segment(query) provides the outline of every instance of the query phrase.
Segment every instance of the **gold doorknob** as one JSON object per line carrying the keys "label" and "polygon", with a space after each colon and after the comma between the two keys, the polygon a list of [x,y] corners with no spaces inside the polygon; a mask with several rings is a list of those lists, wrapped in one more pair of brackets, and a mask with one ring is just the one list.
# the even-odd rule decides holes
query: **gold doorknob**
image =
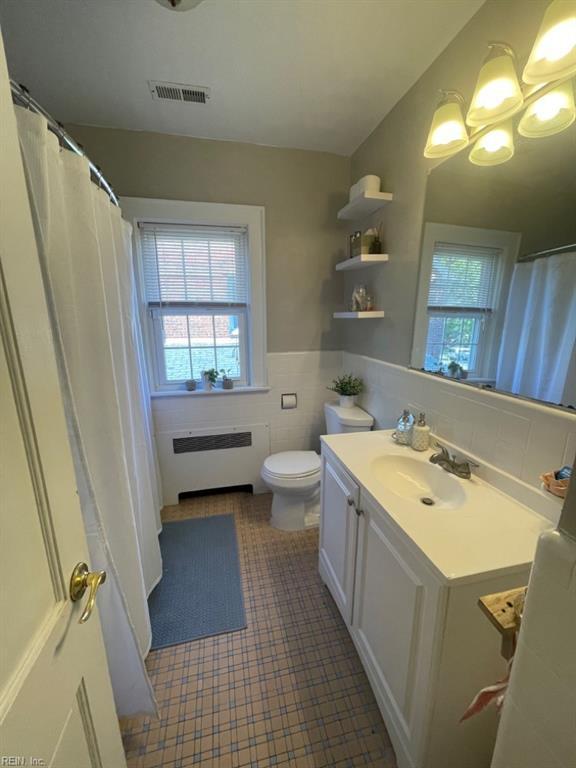
{"label": "gold doorknob", "polygon": [[85,623],[91,616],[94,606],[97,592],[101,584],[105,582],[106,578],[106,571],[98,571],[90,572],[86,563],[80,562],[75,567],[71,576],[69,593],[72,601],[75,602],[82,598],[87,589],[89,589],[89,594],[87,603],[79,619],[79,623]]}

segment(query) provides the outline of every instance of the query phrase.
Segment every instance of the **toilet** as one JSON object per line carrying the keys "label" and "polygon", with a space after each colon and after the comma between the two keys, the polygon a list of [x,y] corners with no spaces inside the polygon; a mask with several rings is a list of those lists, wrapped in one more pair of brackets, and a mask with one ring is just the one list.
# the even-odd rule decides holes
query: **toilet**
{"label": "toilet", "polygon": [[[281,530],[294,531],[319,525],[320,509],[320,492],[321,464],[320,457],[315,451],[287,451],[270,455],[263,463],[261,474],[262,479],[273,494],[271,525]],[[327,434],[368,431],[372,428],[374,418],[357,406],[345,408],[327,402],[324,407]]]}

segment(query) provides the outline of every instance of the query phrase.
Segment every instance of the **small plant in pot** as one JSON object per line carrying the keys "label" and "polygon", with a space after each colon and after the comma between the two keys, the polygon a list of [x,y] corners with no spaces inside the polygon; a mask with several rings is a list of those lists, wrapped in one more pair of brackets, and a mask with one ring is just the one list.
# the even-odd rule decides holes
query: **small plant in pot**
{"label": "small plant in pot", "polygon": [[211,368],[203,371],[202,376],[204,389],[208,391],[212,390],[213,386],[216,384],[218,376],[218,372],[215,368]]}
{"label": "small plant in pot", "polygon": [[185,381],[185,386],[188,391],[195,391],[196,389],[197,383],[195,379],[189,379]]}
{"label": "small plant in pot", "polygon": [[362,392],[364,386],[362,379],[351,374],[346,374],[333,380],[332,384],[328,389],[337,393],[340,397],[340,406],[346,408],[350,408],[354,406],[356,401],[356,397]]}
{"label": "small plant in pot", "polygon": [[448,370],[451,377],[459,380],[467,378],[468,372],[458,363],[454,359],[448,364]]}
{"label": "small plant in pot", "polygon": [[220,372],[222,375],[222,388],[225,390],[231,390],[234,386],[234,382],[230,375],[230,369],[221,369]]}

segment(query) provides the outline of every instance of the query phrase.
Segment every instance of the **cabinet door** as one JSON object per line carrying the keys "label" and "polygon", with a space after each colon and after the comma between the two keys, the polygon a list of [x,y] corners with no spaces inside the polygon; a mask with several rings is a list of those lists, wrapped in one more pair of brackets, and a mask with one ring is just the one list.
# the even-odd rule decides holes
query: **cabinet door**
{"label": "cabinet door", "polygon": [[409,738],[410,709],[419,652],[424,603],[424,580],[416,571],[417,566],[402,548],[391,530],[383,512],[363,495],[361,501],[362,513],[360,521],[355,583],[353,633],[358,649],[367,669],[369,677],[406,738]]}
{"label": "cabinet door", "polygon": [[358,522],[359,487],[336,462],[329,458],[323,458],[322,487],[321,491],[322,499],[319,566],[320,572],[347,624],[351,624]]}

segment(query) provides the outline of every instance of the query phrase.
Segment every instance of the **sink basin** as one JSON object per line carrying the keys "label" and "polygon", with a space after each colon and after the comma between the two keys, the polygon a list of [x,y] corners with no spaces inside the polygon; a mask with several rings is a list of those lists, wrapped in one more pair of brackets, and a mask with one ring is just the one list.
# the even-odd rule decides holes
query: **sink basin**
{"label": "sink basin", "polygon": [[466,493],[460,481],[439,467],[422,460],[404,456],[386,455],[374,459],[372,463],[372,470],[377,480],[396,495],[414,502],[423,508],[434,509],[434,508],[453,509],[460,507],[466,501]]}

